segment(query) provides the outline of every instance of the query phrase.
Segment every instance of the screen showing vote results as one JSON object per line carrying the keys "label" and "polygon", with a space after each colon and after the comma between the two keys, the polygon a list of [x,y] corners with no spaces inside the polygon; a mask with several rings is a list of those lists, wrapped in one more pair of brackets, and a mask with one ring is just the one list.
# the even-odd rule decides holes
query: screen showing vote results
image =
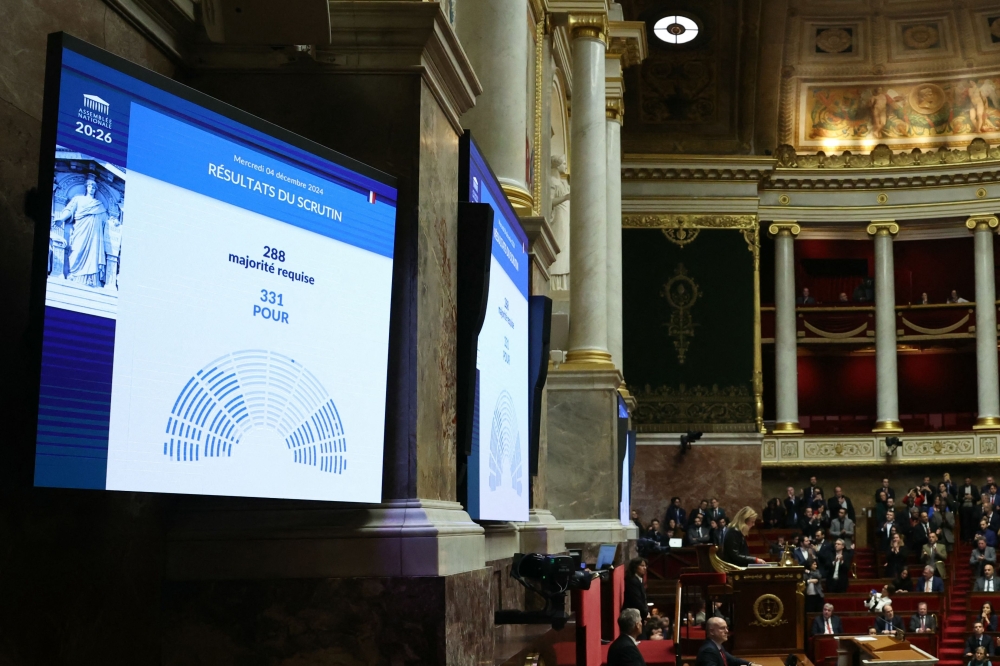
{"label": "screen showing vote results", "polygon": [[43,486],[362,502],[380,502],[396,189],[386,176],[96,50],[62,48],[36,452],[35,485]]}
{"label": "screen showing vote results", "polygon": [[529,262],[526,237],[514,212],[474,142],[470,141],[469,198],[474,203],[489,203],[494,211],[490,275],[486,316],[478,340],[476,401],[474,417],[472,454],[468,469],[468,506],[470,515],[477,520],[528,520],[529,502],[528,278]]}

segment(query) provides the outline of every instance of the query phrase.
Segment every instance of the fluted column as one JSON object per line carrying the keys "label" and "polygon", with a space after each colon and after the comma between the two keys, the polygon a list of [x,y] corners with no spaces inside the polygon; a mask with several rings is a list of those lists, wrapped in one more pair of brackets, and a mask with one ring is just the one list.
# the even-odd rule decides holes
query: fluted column
{"label": "fluted column", "polygon": [[867,233],[873,237],[875,265],[875,306],[877,397],[877,420],[874,432],[885,433],[902,432],[899,416],[898,401],[897,344],[894,283],[893,237],[899,232],[899,225],[893,221],[874,221],[867,228]]}
{"label": "fluted column", "polygon": [[572,42],[573,100],[571,124],[573,186],[570,195],[570,244],[573,249],[570,258],[570,321],[568,362],[593,363],[611,366],[611,357],[608,351],[607,268],[607,136],[605,106],[605,59],[607,32],[607,16],[599,14],[574,14],[569,17],[568,26]]}
{"label": "fluted column", "polygon": [[775,221],[768,230],[775,240],[775,351],[776,373],[775,377],[776,399],[776,420],[774,433],[800,433],[797,393],[797,348],[794,249],[794,241],[801,229],[794,221]]}
{"label": "fluted column", "polygon": [[986,215],[970,217],[965,224],[974,233],[975,257],[976,342],[977,352],[978,416],[974,429],[1000,429],[1000,380],[998,372],[997,328],[993,236],[998,225],[998,217]]}
{"label": "fluted column", "polygon": [[527,0],[462,0],[455,5],[455,30],[483,87],[483,93],[476,99],[476,105],[462,116],[462,126],[470,129],[516,212],[522,216],[531,215],[533,199],[527,188],[527,168],[526,141],[528,134],[528,70],[526,60],[529,56],[528,13]]}

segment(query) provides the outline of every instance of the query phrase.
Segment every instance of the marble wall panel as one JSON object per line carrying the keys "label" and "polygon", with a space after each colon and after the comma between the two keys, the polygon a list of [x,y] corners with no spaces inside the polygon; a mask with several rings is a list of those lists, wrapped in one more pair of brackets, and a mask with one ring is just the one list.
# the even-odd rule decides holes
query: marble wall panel
{"label": "marble wall panel", "polygon": [[602,390],[548,390],[548,434],[547,465],[550,472],[546,480],[546,490],[549,510],[560,520],[606,518],[617,518],[619,504],[616,459],[614,448],[616,433],[615,391]]}
{"label": "marble wall panel", "polygon": [[448,577],[327,579],[306,579],[275,581],[234,581],[207,583],[168,583],[164,591],[163,665],[295,663],[299,664],[439,664],[471,666],[491,657],[493,637],[489,587],[490,569],[482,569]]}
{"label": "marble wall panel", "polygon": [[707,445],[697,444],[682,456],[679,446],[638,445],[633,471],[632,508],[638,510],[645,524],[655,517],[662,521],[672,496],[681,497],[684,508],[688,511],[704,498],[717,497],[722,507],[731,515],[744,506],[750,505],[756,508],[760,505],[761,474],[760,445]]}

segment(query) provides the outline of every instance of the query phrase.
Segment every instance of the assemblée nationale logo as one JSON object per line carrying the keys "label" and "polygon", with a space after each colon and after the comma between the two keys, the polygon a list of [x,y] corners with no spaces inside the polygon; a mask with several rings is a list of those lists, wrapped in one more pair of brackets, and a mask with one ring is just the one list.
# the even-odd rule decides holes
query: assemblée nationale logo
{"label": "assembl\u00e9e nationale logo", "polygon": [[78,109],[78,117],[89,122],[106,128],[111,130],[112,125],[112,121],[110,117],[110,104],[103,99],[95,95],[89,94],[83,94],[83,106]]}

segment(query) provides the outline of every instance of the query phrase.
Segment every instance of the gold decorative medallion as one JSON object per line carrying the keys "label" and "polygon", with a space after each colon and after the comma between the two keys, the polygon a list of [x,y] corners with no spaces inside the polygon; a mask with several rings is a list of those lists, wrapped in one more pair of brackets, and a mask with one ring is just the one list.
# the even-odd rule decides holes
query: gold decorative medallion
{"label": "gold decorative medallion", "polygon": [[660,295],[668,302],[672,310],[667,328],[678,355],[678,363],[684,364],[687,351],[690,345],[690,338],[694,336],[694,322],[690,310],[697,300],[699,295],[699,289],[696,283],[687,275],[687,271],[683,264],[678,264],[675,272],[675,276],[665,283]]}
{"label": "gold decorative medallion", "polygon": [[823,51],[829,53],[839,53],[844,51],[850,47],[852,43],[852,35],[847,31],[840,28],[828,28],[817,34],[816,41],[816,46]]}
{"label": "gold decorative medallion", "polygon": [[682,227],[676,228],[665,228],[661,229],[662,233],[670,242],[682,247],[694,241],[700,233],[700,229],[694,229]]}
{"label": "gold decorative medallion", "polygon": [[987,190],[984,188],[978,188],[976,192],[976,196],[979,198],[983,198],[987,196]]}
{"label": "gold decorative medallion", "polygon": [[937,113],[945,103],[947,99],[945,92],[939,85],[932,83],[923,83],[912,88],[909,94],[908,99],[910,107],[917,112],[923,115],[931,115]]}
{"label": "gold decorative medallion", "polygon": [[783,604],[780,598],[772,594],[764,594],[757,598],[753,606],[753,612],[756,620],[750,623],[751,626],[772,627],[787,624],[787,620],[782,619],[784,610]]}
{"label": "gold decorative medallion", "polygon": [[939,33],[935,26],[928,24],[921,24],[907,27],[903,32],[903,40],[905,45],[911,49],[926,49],[938,45],[939,41]]}
{"label": "gold decorative medallion", "polygon": [[888,199],[888,198],[887,194],[883,193],[881,193],[877,195],[876,199],[879,204],[883,204],[887,203]]}
{"label": "gold decorative medallion", "polygon": [[790,202],[790,197],[785,194],[781,194],[783,195],[779,195],[778,200],[779,204],[784,205],[788,205]]}

